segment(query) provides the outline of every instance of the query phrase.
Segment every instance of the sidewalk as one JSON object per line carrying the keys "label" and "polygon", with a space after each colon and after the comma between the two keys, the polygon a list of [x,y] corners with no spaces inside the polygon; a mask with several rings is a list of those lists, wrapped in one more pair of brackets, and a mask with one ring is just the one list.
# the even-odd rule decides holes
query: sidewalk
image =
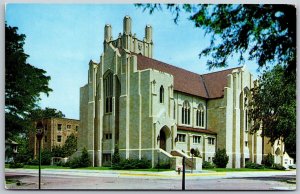
{"label": "sidewalk", "polygon": [[[124,177],[128,178],[132,177],[136,177],[163,178],[182,178],[182,171],[179,175],[177,171],[143,171],[121,170],[93,170],[71,169],[42,169],[41,171],[42,177],[43,175],[60,176],[60,175],[67,176],[77,176],[100,177]],[[185,175],[188,178],[209,178],[207,179],[214,178],[226,178],[249,177],[264,177],[282,175],[296,175],[296,170],[290,171],[262,171],[252,172],[254,171],[248,172],[217,172],[209,170],[205,170],[198,172],[186,172]],[[36,176],[38,176],[38,169],[12,169],[6,168],[4,173],[22,174],[26,174]]]}

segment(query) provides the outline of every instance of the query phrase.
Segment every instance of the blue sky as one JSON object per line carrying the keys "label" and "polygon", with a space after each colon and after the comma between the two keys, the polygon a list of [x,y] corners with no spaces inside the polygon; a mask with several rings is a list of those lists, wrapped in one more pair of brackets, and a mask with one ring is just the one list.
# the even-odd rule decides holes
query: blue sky
{"label": "blue sky", "polygon": [[[19,28],[18,32],[26,35],[26,39],[24,48],[26,53],[30,56],[28,62],[36,67],[41,68],[47,71],[47,75],[51,76],[50,86],[53,90],[49,96],[42,95],[42,100],[38,103],[42,107],[48,107],[55,108],[62,111],[68,118],[79,119],[79,89],[87,83],[88,63],[91,59],[97,63],[103,50],[104,24],[111,24],[114,40],[123,29],[123,19],[125,15],[129,15],[132,19],[132,32],[136,34],[139,39],[143,39],[145,26],[149,24],[153,27],[154,57],[156,59],[200,74],[209,72],[206,65],[206,59],[199,59],[198,55],[202,49],[206,48],[209,45],[210,35],[204,36],[204,32],[198,28],[195,28],[192,22],[187,19],[188,15],[182,14],[177,25],[173,22],[174,15],[167,11],[161,12],[155,12],[152,16],[131,4],[18,4],[7,4],[5,18],[8,25],[15,26]],[[257,67],[254,62],[247,62],[247,66],[253,74],[256,74]],[[228,68],[237,66],[237,61],[232,59],[232,64]],[[212,71],[218,71],[222,69],[215,69]]]}

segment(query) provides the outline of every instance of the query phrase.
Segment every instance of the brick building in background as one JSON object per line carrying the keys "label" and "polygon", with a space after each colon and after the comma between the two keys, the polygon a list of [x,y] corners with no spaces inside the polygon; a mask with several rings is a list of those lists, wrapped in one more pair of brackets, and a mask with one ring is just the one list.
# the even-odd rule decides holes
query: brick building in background
{"label": "brick building in background", "polygon": [[[40,121],[43,123],[44,129],[44,134],[43,138],[41,142],[41,149],[43,150],[48,149],[46,150],[51,150],[56,146],[63,146],[69,135],[70,136],[73,132],[77,138],[77,133],[79,126],[79,120],[64,118],[43,118],[45,119],[37,120],[34,126],[36,126],[36,123]],[[34,157],[35,159],[38,151],[38,144],[36,136],[34,132],[35,130],[30,133],[29,138],[30,144],[30,148],[34,150]]]}

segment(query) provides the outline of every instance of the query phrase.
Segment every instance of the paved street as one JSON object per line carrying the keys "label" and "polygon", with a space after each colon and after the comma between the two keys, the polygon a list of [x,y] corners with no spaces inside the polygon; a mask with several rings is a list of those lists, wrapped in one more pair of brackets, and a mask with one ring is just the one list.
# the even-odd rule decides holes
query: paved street
{"label": "paved street", "polygon": [[[161,172],[126,171],[109,171],[65,169],[42,169],[42,189],[90,189],[94,190],[98,189],[105,190],[182,190],[182,176],[177,174],[175,171]],[[296,179],[296,171],[276,171],[254,172],[227,172],[218,173],[210,171],[204,171],[202,172],[187,173],[185,185],[186,190],[292,190],[296,189],[296,184],[287,182]],[[20,186],[15,183],[6,185],[7,189],[38,189],[38,170],[26,169],[5,169],[6,179],[20,180]]]}

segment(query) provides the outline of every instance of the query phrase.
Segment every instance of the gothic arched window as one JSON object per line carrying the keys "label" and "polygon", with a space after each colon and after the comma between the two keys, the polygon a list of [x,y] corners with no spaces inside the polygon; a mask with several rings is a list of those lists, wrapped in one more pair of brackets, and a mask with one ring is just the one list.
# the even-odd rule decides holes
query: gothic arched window
{"label": "gothic arched window", "polygon": [[104,81],[104,88],[105,104],[105,112],[108,113],[112,112],[112,105],[113,89],[113,75],[110,71],[105,78]]}
{"label": "gothic arched window", "polygon": [[204,127],[204,106],[201,104],[200,103],[196,112],[196,126]]}
{"label": "gothic arched window", "polygon": [[190,122],[190,106],[188,102],[186,100],[183,104],[182,111],[182,124],[188,124],[189,126]]}
{"label": "gothic arched window", "polygon": [[160,88],[160,103],[164,103],[164,89],[162,85]]}

